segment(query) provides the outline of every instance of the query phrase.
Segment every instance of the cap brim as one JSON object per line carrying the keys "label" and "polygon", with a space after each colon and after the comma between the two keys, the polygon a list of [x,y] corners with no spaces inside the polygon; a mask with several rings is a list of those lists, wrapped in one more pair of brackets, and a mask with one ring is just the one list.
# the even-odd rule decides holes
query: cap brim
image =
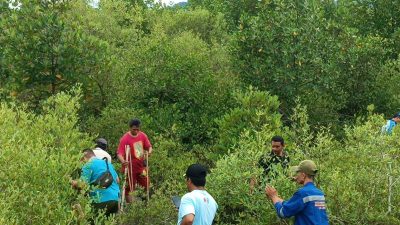
{"label": "cap brim", "polygon": [[291,172],[296,173],[300,171],[300,170],[299,166],[292,166],[291,168]]}
{"label": "cap brim", "polygon": [[289,172],[289,176],[293,178],[294,177],[295,177],[299,169],[298,166],[292,166],[291,168],[290,166]]}

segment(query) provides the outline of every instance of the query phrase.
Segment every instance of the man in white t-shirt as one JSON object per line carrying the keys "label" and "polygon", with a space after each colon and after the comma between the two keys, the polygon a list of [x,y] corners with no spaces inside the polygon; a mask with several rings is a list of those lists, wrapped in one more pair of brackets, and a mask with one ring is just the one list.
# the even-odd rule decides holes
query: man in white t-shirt
{"label": "man in white t-shirt", "polygon": [[187,168],[185,178],[186,176],[186,184],[189,192],[182,197],[180,206],[179,207],[178,221],[177,225],[212,225],[218,206],[216,202],[212,196],[205,190],[206,177],[207,173],[206,169],[200,164],[193,164]]}
{"label": "man in white t-shirt", "polygon": [[96,142],[96,146],[94,150],[93,151],[97,159],[103,159],[105,156],[107,159],[107,161],[111,163],[111,157],[107,151],[107,143],[106,139],[102,138],[97,138],[95,142]]}

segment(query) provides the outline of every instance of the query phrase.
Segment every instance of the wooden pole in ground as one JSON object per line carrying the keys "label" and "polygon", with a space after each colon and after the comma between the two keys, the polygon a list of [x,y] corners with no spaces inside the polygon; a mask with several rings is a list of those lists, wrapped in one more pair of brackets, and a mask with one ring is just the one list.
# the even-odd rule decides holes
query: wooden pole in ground
{"label": "wooden pole in ground", "polygon": [[[124,181],[122,187],[122,193],[121,197],[120,208],[121,212],[123,212],[125,201],[126,189],[126,185],[127,175],[129,178],[128,170],[128,166],[125,166],[124,175]],[[127,162],[130,155],[130,149],[129,145],[126,145],[125,148],[125,159]],[[129,183],[128,185],[130,185]]]}
{"label": "wooden pole in ground", "polygon": [[147,175],[146,179],[147,183],[147,205],[149,202],[149,197],[150,183],[149,178],[150,178],[149,174],[150,176],[149,170],[150,172],[149,163],[149,155],[147,150],[146,153],[146,159],[147,171]]}

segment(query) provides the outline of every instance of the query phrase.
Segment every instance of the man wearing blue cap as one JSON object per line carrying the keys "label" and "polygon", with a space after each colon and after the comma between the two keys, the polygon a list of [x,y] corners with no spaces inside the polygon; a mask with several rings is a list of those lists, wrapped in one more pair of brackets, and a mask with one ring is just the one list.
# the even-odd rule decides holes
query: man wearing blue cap
{"label": "man wearing blue cap", "polygon": [[392,118],[387,121],[386,126],[385,124],[382,128],[382,133],[385,133],[390,135],[391,134],[393,129],[397,124],[398,123],[400,122],[400,112],[399,112],[395,114]]}
{"label": "man wearing blue cap", "polygon": [[177,225],[212,225],[218,206],[216,202],[212,196],[204,188],[206,181],[207,170],[203,166],[199,164],[192,164],[187,170],[185,175],[187,188],[188,188],[189,192],[182,197],[180,206],[179,207],[178,221]]}

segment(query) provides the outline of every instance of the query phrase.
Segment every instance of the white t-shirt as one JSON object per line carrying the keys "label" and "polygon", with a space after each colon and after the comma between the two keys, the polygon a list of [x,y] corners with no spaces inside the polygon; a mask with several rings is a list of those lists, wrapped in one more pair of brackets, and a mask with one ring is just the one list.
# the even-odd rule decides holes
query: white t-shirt
{"label": "white t-shirt", "polygon": [[101,159],[103,159],[105,156],[110,164],[111,162],[111,157],[107,152],[102,149],[98,147],[93,150],[93,151],[96,157],[96,158]]}
{"label": "white t-shirt", "polygon": [[212,196],[205,190],[193,190],[193,191],[184,195],[181,200],[181,203],[179,208],[178,221],[177,225],[180,225],[183,217],[189,214],[194,214],[194,220],[193,225],[212,225],[213,220],[216,214],[218,206],[216,202]]}

